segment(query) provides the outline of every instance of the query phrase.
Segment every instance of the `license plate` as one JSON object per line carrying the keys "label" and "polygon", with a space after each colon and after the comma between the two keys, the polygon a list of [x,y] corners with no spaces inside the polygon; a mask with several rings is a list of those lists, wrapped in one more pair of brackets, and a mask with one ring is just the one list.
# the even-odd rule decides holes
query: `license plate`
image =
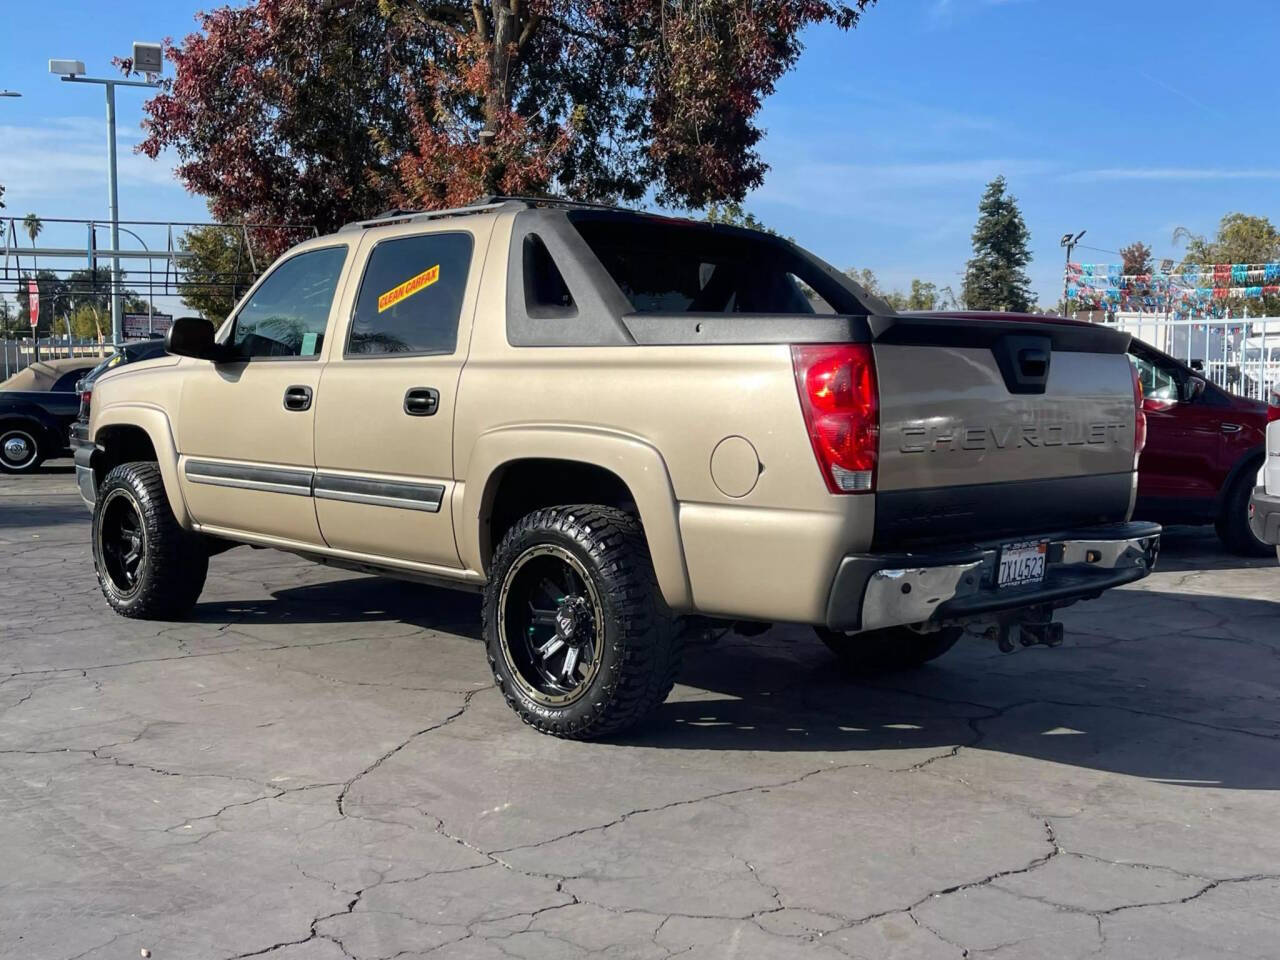
{"label": "license plate", "polygon": [[999,588],[1022,586],[1039,583],[1043,580],[1047,554],[1047,541],[1023,541],[1004,545],[1001,549],[997,584]]}

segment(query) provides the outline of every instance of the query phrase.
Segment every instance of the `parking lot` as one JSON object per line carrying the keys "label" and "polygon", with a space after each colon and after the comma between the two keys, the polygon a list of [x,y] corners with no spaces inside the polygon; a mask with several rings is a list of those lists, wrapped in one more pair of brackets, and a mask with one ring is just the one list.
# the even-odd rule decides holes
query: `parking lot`
{"label": "parking lot", "polygon": [[692,646],[676,693],[642,732],[608,744],[565,743],[524,729],[494,691],[480,643],[477,598],[326,569],[280,553],[241,548],[216,557],[194,623],[136,623],[113,616],[98,593],[88,549],[89,523],[65,461],[32,478],[0,480],[0,767],[0,953],[21,958],[230,958],[749,957],[1275,957],[1280,910],[1280,569],[1223,555],[1211,531],[1171,530],[1158,572],[1139,585],[1066,611],[1067,645],[1007,654],[974,640],[917,674],[868,683],[843,679],[810,631],[794,626]]}

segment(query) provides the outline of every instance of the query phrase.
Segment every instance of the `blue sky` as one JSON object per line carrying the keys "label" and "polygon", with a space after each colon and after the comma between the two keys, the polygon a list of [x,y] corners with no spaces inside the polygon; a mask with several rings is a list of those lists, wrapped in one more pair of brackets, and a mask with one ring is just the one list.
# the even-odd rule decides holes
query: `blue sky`
{"label": "blue sky", "polygon": [[[1061,233],[1088,229],[1077,259],[1115,263],[1118,247],[1141,238],[1160,256],[1178,255],[1170,236],[1177,225],[1209,233],[1223,214],[1236,210],[1280,218],[1280,129],[1273,118],[1274,68],[1268,47],[1280,33],[1276,0],[1233,0],[1222,5],[1176,0],[881,0],[852,34],[817,28],[806,35],[806,53],[763,110],[763,154],[773,167],[764,185],[748,199],[747,209],[838,266],[870,267],[890,286],[906,287],[913,276],[959,287],[980,192],[991,177],[1003,172],[1020,202],[1033,238],[1032,280],[1043,303],[1056,302],[1062,275]],[[112,0],[109,13],[98,0],[5,1],[0,22],[0,87],[23,91],[23,99],[0,99],[0,182],[8,185],[5,214],[80,217],[106,216],[104,107],[101,88],[65,84],[46,73],[48,57],[83,58],[92,74],[108,74],[111,54],[126,53],[132,40],[186,35],[200,6],[183,0]],[[120,90],[118,108],[121,154],[121,216],[126,219],[205,219],[204,204],[172,179],[170,157],[156,162],[130,152],[139,135],[143,91]]]}

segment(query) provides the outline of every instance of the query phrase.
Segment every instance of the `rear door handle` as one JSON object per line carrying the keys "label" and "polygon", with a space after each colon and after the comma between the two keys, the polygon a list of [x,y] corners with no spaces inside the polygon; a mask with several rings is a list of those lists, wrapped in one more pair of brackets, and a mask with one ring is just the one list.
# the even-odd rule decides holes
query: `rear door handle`
{"label": "rear door handle", "polygon": [[1225,433],[1238,433],[1243,429],[1241,425],[1224,421],[1220,426],[1221,431]]}
{"label": "rear door handle", "polygon": [[285,409],[292,411],[305,411],[310,408],[313,395],[311,387],[303,385],[292,385],[285,390],[283,402]]}
{"label": "rear door handle", "polygon": [[415,387],[408,390],[405,395],[403,406],[404,412],[411,416],[431,416],[436,413],[439,405],[439,391],[433,388]]}

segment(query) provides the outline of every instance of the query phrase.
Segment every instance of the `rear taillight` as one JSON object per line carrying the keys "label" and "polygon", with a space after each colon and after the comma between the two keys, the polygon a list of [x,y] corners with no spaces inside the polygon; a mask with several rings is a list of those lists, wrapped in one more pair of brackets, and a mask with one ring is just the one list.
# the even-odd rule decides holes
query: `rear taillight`
{"label": "rear taillight", "polygon": [[1131,365],[1135,406],[1134,470],[1138,468],[1139,459],[1147,440],[1147,420],[1145,411],[1143,390],[1137,367]]}
{"label": "rear taillight", "polygon": [[879,412],[878,393],[872,349],[866,344],[792,345],[793,367],[804,417],[814,451],[828,489],[835,494],[871,492],[875,489],[879,434]]}
{"label": "rear taillight", "polygon": [[1272,403],[1274,404],[1269,405],[1267,411],[1267,422],[1270,423],[1280,420],[1280,404]]}
{"label": "rear taillight", "polygon": [[80,396],[80,402],[79,417],[83,418],[87,417],[90,408],[92,393],[92,389],[86,389],[81,391]]}

